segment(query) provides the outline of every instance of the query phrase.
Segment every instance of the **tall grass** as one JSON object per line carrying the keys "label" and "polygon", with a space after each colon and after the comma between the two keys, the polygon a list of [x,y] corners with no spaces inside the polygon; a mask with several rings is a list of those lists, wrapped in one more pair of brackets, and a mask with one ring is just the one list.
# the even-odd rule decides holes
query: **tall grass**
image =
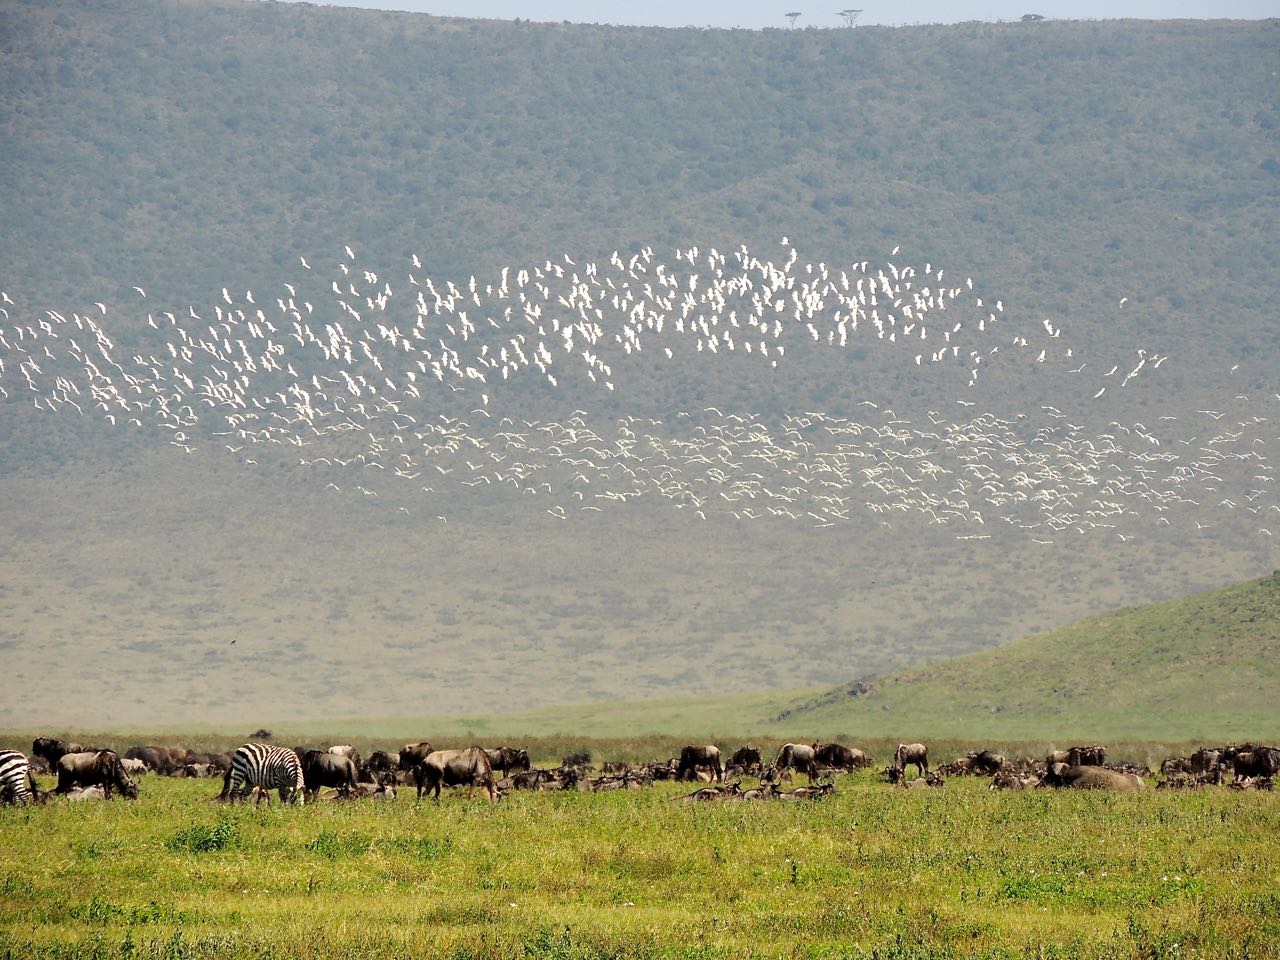
{"label": "tall grass", "polygon": [[1280,850],[1280,804],[1273,796],[1225,791],[1120,795],[1074,792],[993,793],[981,781],[953,781],[938,790],[900,792],[864,773],[840,779],[836,796],[825,802],[688,805],[676,802],[687,788],[672,784],[624,794],[513,794],[494,806],[455,792],[438,805],[406,799],[264,808],[215,806],[216,783],[147,779],[140,801],[0,810],[0,955],[30,957],[111,956],[451,956],[504,957],[957,956],[1156,957],[1273,955],[1280,924],[1275,862]]}

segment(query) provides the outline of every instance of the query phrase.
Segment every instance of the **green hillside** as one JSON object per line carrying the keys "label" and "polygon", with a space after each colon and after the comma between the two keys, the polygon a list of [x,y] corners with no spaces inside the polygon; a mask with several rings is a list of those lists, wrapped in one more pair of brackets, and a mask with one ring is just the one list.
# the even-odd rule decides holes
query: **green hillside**
{"label": "green hillside", "polygon": [[351,242],[366,263],[397,274],[415,252],[432,274],[463,279],[568,251],[577,259],[676,244],[767,249],[785,233],[816,259],[846,263],[894,249],[974,278],[1025,313],[1085,324],[1129,297],[1125,318],[1078,331],[1087,347],[1163,339],[1187,356],[1248,365],[1277,344],[1274,326],[1263,322],[1280,263],[1276,21],[1060,22],[785,31],[682,30],[474,21],[295,4],[111,0],[0,1],[0,134],[8,146],[0,183],[0,284],[32,306],[134,302],[133,283],[173,306],[207,299],[223,286],[276,289],[296,272],[299,254],[325,264]]}
{"label": "green hillside", "polygon": [[1277,693],[1280,689],[1280,571],[1256,581],[1171,602],[1119,611],[988,650],[843,687],[790,708],[780,719],[789,726],[808,721],[815,729],[881,732],[893,729],[922,735],[1011,739],[1060,736],[1105,738],[1236,738],[1280,736]]}
{"label": "green hillside", "polygon": [[[1067,22],[749,32],[484,22],[307,5],[189,0],[0,0],[0,282],[5,363],[0,408],[0,669],[32,695],[0,704],[0,725],[177,726],[334,717],[499,716],[600,701],[701,698],[817,688],[981,649],[1115,609],[1238,582],[1278,566],[1266,454],[1276,413],[1280,59],[1276,22]],[[953,419],[1003,420],[1020,457],[1033,447],[1046,469],[1016,482],[1057,484],[1058,454],[1124,444],[1082,482],[1107,487],[1122,472],[1132,494],[1123,513],[1080,497],[1079,521],[1055,534],[1018,528],[983,501],[985,476],[957,494],[986,515],[964,527],[870,510],[874,478],[851,468],[834,494],[848,501],[842,525],[709,511],[707,521],[654,497],[569,516],[504,484],[473,489],[421,460],[400,483],[397,459],[340,470],[314,466],[334,437],[249,445],[206,406],[190,456],[163,430],[109,424],[83,395],[84,417],[34,404],[21,370],[34,361],[52,381],[76,311],[106,318],[122,371],[155,362],[157,378],[177,375],[178,352],[145,317],[213,315],[225,286],[267,310],[295,284],[316,328],[345,318],[328,292],[347,256],[397,288],[388,323],[412,324],[411,256],[422,258],[415,282],[495,278],[504,266],[599,262],[651,246],[666,265],[679,245],[781,256],[784,234],[809,262],[939,265],[973,298],[1004,302],[1004,326],[982,343],[988,375],[969,389],[964,368],[917,368],[908,349],[882,350],[866,328],[847,350],[798,343],[776,371],[752,357],[649,351],[618,361],[617,391],[579,378],[516,377],[479,413],[476,392],[428,391],[404,408],[420,425],[465,415],[476,435],[487,421],[566,419],[576,408],[602,437],[620,436],[623,415],[662,417],[689,436],[712,405],[774,421],[807,411],[864,418],[880,434],[909,419],[916,433],[865,461],[927,457]],[[1214,492],[1193,507],[1160,503],[1182,468]],[[1048,338],[1046,320],[1063,332],[1050,363],[1012,349],[1015,332]],[[343,436],[400,454],[385,416]],[[475,437],[505,470],[518,458],[495,439]],[[1137,420],[1164,434],[1161,448],[1133,433]],[[63,337],[34,342],[55,310]],[[1121,391],[1140,349],[1154,361]],[[565,475],[556,496],[588,496]]]}
{"label": "green hillside", "polygon": [[[349,739],[368,747],[425,736],[444,741],[533,739],[548,757],[580,740],[634,744],[682,737],[755,738],[774,745],[784,739],[841,738],[887,751],[895,738],[918,736],[954,749],[967,742],[1003,744],[1034,753],[1047,744],[1086,739],[1151,744],[1280,737],[1280,716],[1274,692],[1280,688],[1280,573],[1257,580],[1168,602],[1121,610],[971,654],[820,690],[755,692],[652,699],[561,702],[535,709],[422,711],[405,702],[400,713],[380,713],[381,704],[362,713],[283,716],[265,707],[247,716],[202,725],[185,719],[170,727],[111,708],[97,720],[85,714],[58,732],[76,737],[86,730],[110,731],[118,743],[147,736],[215,743],[243,736],[245,723],[265,723],[286,740]],[[9,722],[5,741],[18,744],[35,729]]]}

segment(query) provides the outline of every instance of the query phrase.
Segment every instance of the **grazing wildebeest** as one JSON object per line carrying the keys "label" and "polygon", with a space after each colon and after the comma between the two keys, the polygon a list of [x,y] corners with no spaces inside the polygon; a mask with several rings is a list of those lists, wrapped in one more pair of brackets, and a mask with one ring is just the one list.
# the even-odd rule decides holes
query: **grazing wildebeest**
{"label": "grazing wildebeest", "polygon": [[1092,765],[1083,765],[1071,766],[1057,762],[1050,768],[1042,782],[1050,786],[1084,789],[1100,789],[1120,791],[1130,791],[1144,789],[1146,784],[1139,776]]}
{"label": "grazing wildebeest", "polygon": [[929,771],[927,757],[927,747],[921,743],[912,743],[910,744],[899,744],[895,751],[894,765],[905,774],[905,769],[908,764],[916,765],[918,769],[918,776],[925,777]]}
{"label": "grazing wildebeest", "polygon": [[126,752],[123,759],[127,761],[140,761],[150,770],[160,775],[166,776],[172,774],[172,767],[167,748],[156,746],[132,746]]}
{"label": "grazing wildebeest", "polygon": [[350,757],[311,749],[302,759],[302,767],[305,791],[312,800],[322,787],[336,788],[341,796],[348,796],[358,783],[356,765]]}
{"label": "grazing wildebeest", "polygon": [[815,778],[817,765],[816,752],[813,746],[806,744],[786,743],[780,749],[773,766],[778,776],[786,776],[787,780],[792,780],[792,771],[804,773],[811,781]]}
{"label": "grazing wildebeest", "polygon": [[494,771],[501,771],[505,777],[513,772],[529,771],[531,767],[528,753],[523,749],[504,746],[491,749],[486,748],[485,752],[490,761],[491,767]]}
{"label": "grazing wildebeest", "polygon": [[296,752],[287,748],[254,743],[247,743],[236,749],[224,778],[224,785],[218,799],[230,801],[243,797],[247,790],[264,791],[278,789],[281,801],[299,804],[305,803],[305,785],[301,760]]}
{"label": "grazing wildebeest", "polygon": [[328,748],[328,753],[349,758],[358,770],[362,764],[362,760],[357,750],[352,745],[333,745]]}
{"label": "grazing wildebeest", "polygon": [[61,757],[69,753],[87,752],[87,748],[80,744],[55,738],[43,737],[36,737],[32,743],[32,756],[42,757],[49,765],[50,771],[56,771],[58,763]]}
{"label": "grazing wildebeest", "polygon": [[732,768],[749,775],[757,775],[762,768],[763,762],[761,753],[756,747],[749,745],[744,745],[734,752],[726,765],[726,770]]}
{"label": "grazing wildebeest", "polygon": [[1053,751],[1046,756],[1046,763],[1049,767],[1056,763],[1063,763],[1069,766],[1102,766],[1105,762],[1106,751],[1102,745],[1091,745],[1089,746],[1074,746],[1064,750]]}
{"label": "grazing wildebeest", "polygon": [[1222,765],[1222,749],[1203,747],[1196,750],[1190,757],[1191,772],[1197,775],[1214,772],[1220,770]]}
{"label": "grazing wildebeest", "polygon": [[404,771],[411,771],[427,757],[432,751],[431,743],[423,741],[407,743],[399,750],[399,770]]}
{"label": "grazing wildebeest", "polygon": [[869,765],[873,762],[862,750],[833,742],[831,743],[813,743],[817,763],[823,766],[848,770],[854,770]]}
{"label": "grazing wildebeest", "polygon": [[438,802],[442,786],[467,786],[469,798],[477,785],[485,790],[491,802],[497,799],[492,769],[488,756],[481,747],[471,747],[463,749],[433,751],[413,769],[419,800],[424,793],[434,793],[434,799]]}
{"label": "grazing wildebeest", "polygon": [[398,758],[392,756],[383,750],[374,750],[360,767],[359,773],[361,782],[383,782],[386,776],[393,774],[398,767]]}
{"label": "grazing wildebeest", "polygon": [[1236,780],[1247,778],[1273,776],[1280,771],[1280,749],[1268,746],[1247,743],[1242,745],[1231,745],[1222,749],[1222,760],[1231,765]]}
{"label": "grazing wildebeest", "polygon": [[129,799],[135,799],[138,795],[138,787],[128,776],[117,754],[109,749],[100,751],[66,754],[60,758],[57,765],[58,781],[56,792],[63,795],[76,786],[102,786],[106,799],[111,799],[113,789],[118,789],[122,795]]}
{"label": "grazing wildebeest", "polygon": [[0,803],[22,805],[34,802],[40,795],[27,757],[19,751],[0,750]]}
{"label": "grazing wildebeest", "polygon": [[700,770],[711,771],[714,781],[723,780],[723,770],[719,748],[711,744],[706,745],[688,745],[682,749],[677,770],[676,780],[695,780]]}

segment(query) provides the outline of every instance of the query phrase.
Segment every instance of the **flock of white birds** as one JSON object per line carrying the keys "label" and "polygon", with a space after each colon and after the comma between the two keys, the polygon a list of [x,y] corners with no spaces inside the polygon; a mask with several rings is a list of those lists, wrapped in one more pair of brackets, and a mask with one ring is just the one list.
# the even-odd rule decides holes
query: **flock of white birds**
{"label": "flock of white birds", "polygon": [[[1052,320],[1010,321],[1001,301],[984,302],[969,279],[952,282],[941,268],[864,261],[840,267],[803,261],[785,238],[778,263],[739,250],[677,250],[673,267],[650,250],[579,265],[566,255],[458,286],[426,277],[416,256],[406,274],[393,280],[360,264],[350,247],[323,281],[304,259],[296,277],[265,297],[223,289],[219,303],[175,311],[150,308],[145,289],[135,287],[136,311],[30,309],[0,295],[0,402],[22,402],[52,413],[100,417],[113,427],[152,431],[188,453],[235,455],[248,467],[270,456],[319,471],[337,493],[374,498],[394,484],[423,497],[428,520],[462,487],[521,499],[556,519],[585,518],[637,500],[664,502],[697,518],[800,522],[825,529],[856,521],[939,525],[961,539],[984,539],[1013,528],[1046,545],[1071,535],[1104,532],[1124,542],[1160,526],[1206,529],[1220,522],[1265,538],[1280,521],[1269,451],[1278,440],[1269,418],[1280,396],[1231,393],[1189,417],[1087,425],[1090,402],[1122,390],[1136,378],[1155,376],[1169,357],[1138,349],[1132,362],[1089,371]],[[524,418],[502,402],[502,391],[533,378],[560,389],[571,377],[626,404],[628,366],[636,361],[710,364],[732,355],[767,367],[771,376],[807,376],[804,358],[857,346],[924,375],[943,367],[970,387],[996,362],[1012,355],[1033,372],[1047,363],[1078,377],[1081,388],[1055,405],[997,415],[962,397],[914,422],[896,414],[883,397],[862,401],[855,415],[809,410],[774,417],[714,407],[675,411],[667,417],[601,418],[581,409],[562,419]]]}

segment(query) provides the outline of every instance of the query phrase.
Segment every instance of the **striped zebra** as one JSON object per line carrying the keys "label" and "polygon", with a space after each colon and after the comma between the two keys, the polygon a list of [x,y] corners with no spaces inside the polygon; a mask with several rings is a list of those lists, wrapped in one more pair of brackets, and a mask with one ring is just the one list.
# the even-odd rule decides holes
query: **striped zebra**
{"label": "striped zebra", "polygon": [[301,763],[296,753],[291,749],[254,743],[247,743],[236,749],[232,756],[230,767],[225,776],[223,790],[218,799],[233,800],[250,788],[260,788],[264,791],[278,789],[281,802],[304,803],[304,781]]}
{"label": "striped zebra", "polygon": [[34,802],[35,782],[30,770],[28,758],[21,752],[0,749],[0,803],[25,804]]}

